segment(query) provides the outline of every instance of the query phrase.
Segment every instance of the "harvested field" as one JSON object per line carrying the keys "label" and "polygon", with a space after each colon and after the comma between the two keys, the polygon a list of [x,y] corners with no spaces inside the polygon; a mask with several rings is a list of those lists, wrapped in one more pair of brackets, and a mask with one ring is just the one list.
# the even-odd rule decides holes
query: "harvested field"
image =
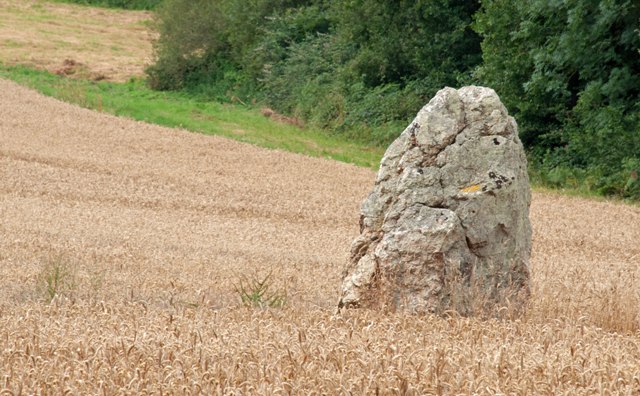
{"label": "harvested field", "polygon": [[[640,394],[640,331],[639,314],[640,208],[545,193],[535,193],[530,215],[534,227],[533,296],[526,316],[515,321],[385,315],[360,310],[333,315],[341,274],[351,240],[357,235],[359,205],[373,183],[374,172],[341,163],[259,148],[223,139],[121,119],[59,102],[0,79],[0,394],[376,394]],[[283,307],[263,308],[243,306],[238,286],[269,275],[271,291],[287,298]]]}
{"label": "harvested field", "polygon": [[0,63],[7,65],[19,64],[44,69],[57,74],[94,80],[125,81],[132,77],[141,77],[146,66],[151,62],[152,50],[151,40],[153,36],[149,24],[151,13],[140,11],[127,11],[88,7],[37,0],[0,0]]}

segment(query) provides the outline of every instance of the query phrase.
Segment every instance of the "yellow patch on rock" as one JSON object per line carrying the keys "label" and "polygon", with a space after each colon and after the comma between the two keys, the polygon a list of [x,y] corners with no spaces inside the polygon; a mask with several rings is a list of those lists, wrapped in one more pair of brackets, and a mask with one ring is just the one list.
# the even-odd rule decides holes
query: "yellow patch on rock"
{"label": "yellow patch on rock", "polygon": [[475,184],[461,189],[460,192],[465,193],[471,193],[479,191],[481,189],[481,185],[479,184]]}

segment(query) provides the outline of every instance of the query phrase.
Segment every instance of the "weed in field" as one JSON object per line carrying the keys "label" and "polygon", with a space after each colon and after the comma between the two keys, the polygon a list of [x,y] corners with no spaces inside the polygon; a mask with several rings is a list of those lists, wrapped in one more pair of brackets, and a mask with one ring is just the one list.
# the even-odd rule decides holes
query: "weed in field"
{"label": "weed in field", "polygon": [[39,294],[43,296],[45,300],[49,303],[57,296],[68,296],[74,292],[76,288],[76,272],[73,265],[60,256],[51,257],[45,261],[39,274],[37,280],[37,287]]}
{"label": "weed in field", "polygon": [[250,277],[244,276],[240,277],[238,284],[234,286],[241,299],[243,305],[256,308],[281,308],[286,304],[287,300],[286,289],[281,289],[273,290],[273,284],[271,278],[273,272],[269,272],[266,276],[262,277],[255,274]]}

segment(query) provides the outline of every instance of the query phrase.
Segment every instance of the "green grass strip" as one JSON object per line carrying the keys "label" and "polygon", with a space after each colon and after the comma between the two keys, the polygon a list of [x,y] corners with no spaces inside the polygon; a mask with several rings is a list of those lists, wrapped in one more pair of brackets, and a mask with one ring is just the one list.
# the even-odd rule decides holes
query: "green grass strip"
{"label": "green grass strip", "polygon": [[133,10],[154,10],[163,0],[52,0],[57,2],[75,4],[87,6],[100,7],[115,8]]}
{"label": "green grass strip", "polygon": [[47,72],[21,66],[0,66],[0,78],[9,79],[49,96],[90,109],[170,127],[178,127],[205,134],[223,136],[240,141],[271,149],[279,149],[311,156],[327,158],[370,168],[377,168],[384,151],[382,148],[365,146],[328,133],[323,131],[309,128],[301,129],[295,126],[274,121],[263,116],[257,108],[235,104],[224,104],[191,97],[179,92],[159,92],[148,89],[142,81],[132,80],[126,83],[96,82],[66,78]]}

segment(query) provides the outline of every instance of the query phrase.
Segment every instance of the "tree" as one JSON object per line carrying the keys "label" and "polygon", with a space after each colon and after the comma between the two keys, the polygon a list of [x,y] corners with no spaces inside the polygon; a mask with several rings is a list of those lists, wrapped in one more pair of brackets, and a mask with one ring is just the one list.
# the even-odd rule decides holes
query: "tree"
{"label": "tree", "polygon": [[366,86],[373,87],[393,83],[404,85],[411,81],[421,80],[426,82],[431,86],[431,90],[441,88],[445,85],[456,85],[459,78],[481,62],[480,38],[470,27],[473,15],[479,7],[479,2],[459,0],[425,0],[415,1],[347,0],[333,3],[333,12],[335,20],[337,37],[352,49],[349,65],[354,77],[362,80]]}
{"label": "tree", "polygon": [[508,0],[489,0],[483,2],[481,10],[476,17],[475,29],[482,35],[483,63],[475,75],[481,83],[494,87],[519,122],[523,141],[536,160],[548,168],[565,167],[581,169],[599,175],[598,186],[606,190],[624,185],[629,163],[635,163],[640,154],[639,102],[640,98],[640,61],[637,50],[640,46],[640,38],[637,29],[640,18],[640,2],[628,0],[535,0],[528,2]]}

